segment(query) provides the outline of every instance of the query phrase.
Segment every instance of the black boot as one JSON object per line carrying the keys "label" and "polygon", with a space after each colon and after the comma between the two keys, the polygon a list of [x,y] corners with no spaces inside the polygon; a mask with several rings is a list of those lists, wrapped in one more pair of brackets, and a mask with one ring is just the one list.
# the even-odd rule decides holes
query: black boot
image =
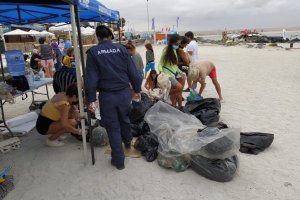
{"label": "black boot", "polygon": [[122,170],[125,169],[125,165],[124,164],[122,165],[116,165],[113,161],[112,159],[111,161],[111,165],[115,166],[118,170]]}

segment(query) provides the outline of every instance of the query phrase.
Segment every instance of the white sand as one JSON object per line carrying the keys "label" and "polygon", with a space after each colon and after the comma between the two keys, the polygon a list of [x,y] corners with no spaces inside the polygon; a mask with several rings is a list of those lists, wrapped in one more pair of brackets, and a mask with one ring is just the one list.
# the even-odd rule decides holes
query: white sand
{"label": "white sand", "polygon": [[[50,148],[45,146],[45,138],[33,131],[27,136],[22,138],[22,148],[5,155],[0,154],[0,168],[12,164],[16,188],[7,196],[7,200],[60,200],[131,199],[158,199],[182,199],[189,200],[196,199],[208,200],[233,199],[248,200],[252,199],[263,200],[296,200],[300,198],[300,153],[299,149],[300,137],[300,105],[300,66],[299,61],[300,49],[286,50],[278,48],[248,49],[242,46],[234,47],[212,46],[200,46],[201,59],[207,59],[215,62],[226,102],[222,105],[221,120],[233,127],[239,127],[244,131],[257,131],[275,133],[275,140],[271,147],[259,155],[253,155],[239,154],[240,163],[238,172],[232,182],[224,183],[217,183],[200,176],[190,169],[183,173],[179,173],[159,167],[156,161],[148,164],[143,158],[139,159],[126,158],[126,170],[120,171],[110,166],[110,157],[104,154],[104,148],[96,148],[96,163],[93,167],[90,162],[84,167],[81,143],[70,137],[66,146],[61,148]],[[26,112],[30,100],[22,101],[18,98],[18,104],[6,106],[7,115],[11,117]],[[218,97],[209,79],[204,95],[206,97]],[[162,47],[155,47],[157,60]],[[139,50],[144,57],[144,48],[140,47]]]}

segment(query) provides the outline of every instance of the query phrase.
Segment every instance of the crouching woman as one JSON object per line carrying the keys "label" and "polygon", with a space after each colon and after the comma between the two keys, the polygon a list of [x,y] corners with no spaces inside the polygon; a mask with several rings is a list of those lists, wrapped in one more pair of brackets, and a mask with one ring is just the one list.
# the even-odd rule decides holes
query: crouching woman
{"label": "crouching woman", "polygon": [[77,117],[74,113],[72,105],[77,104],[78,100],[78,93],[76,84],[71,84],[68,88],[66,92],[62,92],[57,94],[43,106],[36,123],[36,128],[39,133],[43,135],[49,135],[46,142],[48,146],[58,147],[64,145],[60,136],[65,133],[68,132],[75,134],[81,134],[81,130],[75,128],[77,123],[76,117]]}

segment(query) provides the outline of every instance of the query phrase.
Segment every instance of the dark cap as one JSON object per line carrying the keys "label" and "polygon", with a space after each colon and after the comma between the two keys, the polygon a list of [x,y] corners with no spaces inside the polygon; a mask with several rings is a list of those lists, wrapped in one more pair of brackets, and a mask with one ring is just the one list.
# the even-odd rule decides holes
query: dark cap
{"label": "dark cap", "polygon": [[101,25],[97,27],[96,30],[96,36],[100,38],[106,38],[110,36],[111,36],[111,37],[113,41],[114,37],[113,33],[108,27],[104,25]]}

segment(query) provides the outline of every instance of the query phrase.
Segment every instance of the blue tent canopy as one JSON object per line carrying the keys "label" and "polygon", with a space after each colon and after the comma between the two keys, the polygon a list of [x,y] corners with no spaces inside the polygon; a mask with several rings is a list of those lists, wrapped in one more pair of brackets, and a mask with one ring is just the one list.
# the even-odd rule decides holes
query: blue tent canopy
{"label": "blue tent canopy", "polygon": [[67,1],[69,0],[61,1],[54,0],[48,1],[41,1],[27,0],[19,1],[14,0],[10,1],[0,1],[0,24],[18,24],[43,23],[49,23],[70,22],[70,12],[68,3],[72,3],[78,6],[78,10],[81,22],[119,22],[119,12],[114,10],[109,9],[102,4],[97,0],[83,0]]}

